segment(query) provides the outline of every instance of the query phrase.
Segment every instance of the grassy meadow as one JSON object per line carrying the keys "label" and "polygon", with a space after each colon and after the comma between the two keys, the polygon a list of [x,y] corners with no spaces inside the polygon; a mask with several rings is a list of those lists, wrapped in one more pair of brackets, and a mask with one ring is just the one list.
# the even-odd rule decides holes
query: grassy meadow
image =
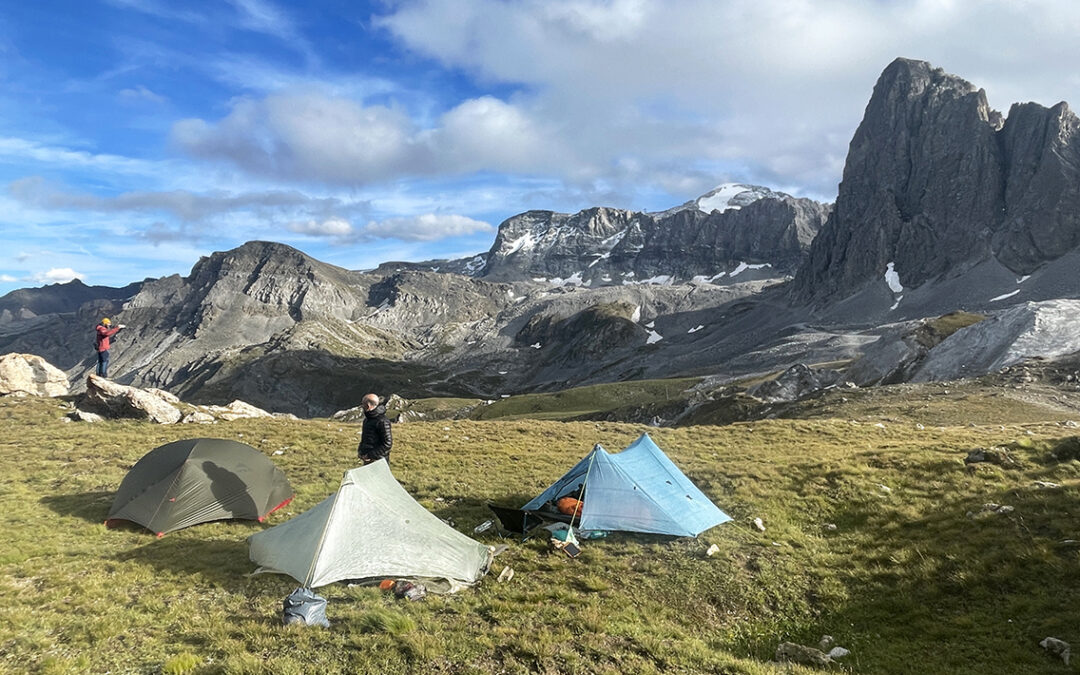
{"label": "grassy meadow", "polygon": [[[62,399],[0,399],[0,673],[808,673],[814,670],[771,663],[777,645],[784,640],[815,646],[824,633],[852,652],[830,670],[857,673],[1074,673],[1037,644],[1049,635],[1080,645],[1080,460],[1054,458],[1051,452],[1080,445],[1064,416],[1000,424],[918,425],[913,419],[875,415],[647,430],[678,466],[734,520],[691,540],[624,534],[582,543],[582,555],[572,561],[540,540],[501,540],[490,531],[476,537],[487,544],[509,543],[479,586],[411,604],[373,588],[335,584],[316,590],[328,600],[329,629],[281,626],[282,600],[298,583],[281,575],[252,575],[245,537],[308,509],[336,489],[343,471],[354,466],[359,426],[320,420],[245,420],[208,426],[160,426],[141,422],[65,423]],[[619,450],[647,429],[630,424],[519,420],[412,422],[395,426],[394,474],[420,503],[467,534],[489,517],[486,501],[518,506],[544,488],[598,443]],[[138,527],[109,530],[102,526],[117,487],[132,463],[161,443],[199,435],[236,439],[267,452],[290,479],[298,496],[267,523],[227,522],[205,524],[157,538]],[[1005,446],[1017,465],[963,464],[969,449]],[[983,510],[988,503],[1013,506],[1011,514]],[[516,572],[508,583],[495,581],[506,565]]]}

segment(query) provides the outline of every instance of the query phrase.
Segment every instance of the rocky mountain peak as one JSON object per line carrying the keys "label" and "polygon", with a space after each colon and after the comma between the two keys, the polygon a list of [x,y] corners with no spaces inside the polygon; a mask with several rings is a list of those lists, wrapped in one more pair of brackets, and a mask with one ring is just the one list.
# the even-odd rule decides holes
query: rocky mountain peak
{"label": "rocky mountain peak", "polygon": [[[869,287],[914,288],[962,275],[984,261],[993,260],[1020,276],[1076,247],[1080,221],[1080,143],[1076,143],[1077,120],[1062,103],[1049,110],[1033,104],[1013,108],[1007,120],[988,106],[984,90],[923,61],[897,59],[885,69],[875,86],[862,121],[852,139],[835,208],[798,273],[791,293],[797,300],[821,303],[852,295]],[[887,271],[899,276],[896,285],[889,281]]]}
{"label": "rocky mountain peak", "polygon": [[[509,218],[501,224],[495,242],[476,274],[495,282],[531,279],[571,285],[666,284],[697,279],[719,283],[781,277],[795,270],[831,208],[809,199],[799,199],[758,186],[727,183],[679,207],[651,214],[597,206],[571,215],[549,211],[531,211]],[[448,269],[462,269],[460,264]]]}
{"label": "rocky mountain peak", "polygon": [[708,214],[717,211],[721,212],[739,209],[763,198],[779,199],[790,198],[788,195],[760,186],[736,183],[724,183],[704,194],[677,207],[650,214],[658,219],[673,215],[678,212],[692,209]]}

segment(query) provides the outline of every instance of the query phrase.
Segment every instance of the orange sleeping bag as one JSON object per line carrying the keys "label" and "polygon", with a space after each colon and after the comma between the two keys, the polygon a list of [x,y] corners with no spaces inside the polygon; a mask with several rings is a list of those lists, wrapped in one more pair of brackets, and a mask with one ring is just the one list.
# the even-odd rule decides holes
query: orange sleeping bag
{"label": "orange sleeping bag", "polygon": [[560,513],[577,517],[580,517],[583,504],[584,502],[572,497],[564,497],[556,500],[556,507]]}

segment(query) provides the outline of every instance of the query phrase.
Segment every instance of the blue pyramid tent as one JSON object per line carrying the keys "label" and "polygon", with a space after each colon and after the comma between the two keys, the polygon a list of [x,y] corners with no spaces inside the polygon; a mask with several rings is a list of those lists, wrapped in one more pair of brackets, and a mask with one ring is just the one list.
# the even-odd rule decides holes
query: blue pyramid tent
{"label": "blue pyramid tent", "polygon": [[583,530],[629,531],[684,536],[693,536],[732,519],[712,503],[671,461],[647,434],[643,434],[622,452],[611,454],[598,444],[591,452],[560,479],[523,507],[522,511],[540,511],[544,505],[565,496],[577,497],[584,486],[585,494],[578,527]]}

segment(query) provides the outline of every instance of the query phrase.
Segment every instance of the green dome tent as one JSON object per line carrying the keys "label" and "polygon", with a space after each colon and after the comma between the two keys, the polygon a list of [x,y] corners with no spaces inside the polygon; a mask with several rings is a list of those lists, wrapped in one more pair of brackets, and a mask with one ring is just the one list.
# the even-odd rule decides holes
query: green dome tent
{"label": "green dome tent", "polygon": [[255,448],[236,441],[210,438],[198,438],[172,442],[151,450],[132,467],[121,483],[105,524],[111,527],[124,520],[138,523],[161,537],[166,533],[204,522],[227,519],[264,520],[268,514],[290,502],[294,493],[289,481],[267,456]]}
{"label": "green dome tent", "polygon": [[290,575],[305,587],[314,588],[347,579],[366,580],[389,578],[410,578],[448,581],[450,591],[475,583],[488,571],[493,555],[490,548],[453,529],[413,499],[392,475],[385,460],[347,471],[338,491],[312,508],[285,522],[249,537],[249,556],[260,568],[255,571]]}

